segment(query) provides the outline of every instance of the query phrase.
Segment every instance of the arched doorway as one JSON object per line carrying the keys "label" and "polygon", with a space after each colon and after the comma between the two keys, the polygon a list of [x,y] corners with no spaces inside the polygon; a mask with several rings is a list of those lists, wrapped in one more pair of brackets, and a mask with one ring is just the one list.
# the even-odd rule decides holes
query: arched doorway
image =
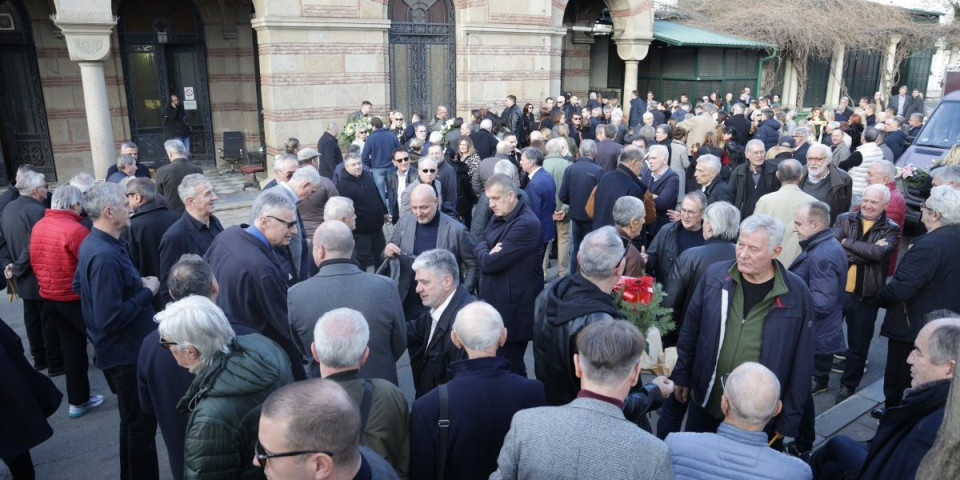
{"label": "arched doorway", "polygon": [[188,0],[169,0],[161,2],[146,0],[129,0],[120,5],[118,27],[121,45],[124,79],[132,138],[139,146],[141,161],[165,163],[167,159],[162,143],[170,137],[164,128],[163,112],[172,93],[178,94],[184,105],[191,125],[190,146],[192,162],[205,166],[215,166],[215,160],[205,48],[202,21],[194,5]]}
{"label": "arched doorway", "polygon": [[23,7],[16,1],[8,0],[0,3],[0,89],[0,154],[3,160],[0,164],[0,182],[6,185],[14,176],[15,170],[22,164],[33,164],[43,173],[48,181],[57,181],[56,172],[48,128],[47,118],[29,17]]}
{"label": "arched doorway", "polygon": [[408,116],[415,112],[431,119],[437,106],[446,105],[450,112],[456,112],[456,77],[454,9],[451,0],[390,0],[388,16],[392,23],[389,35],[390,49],[391,95],[393,107]]}

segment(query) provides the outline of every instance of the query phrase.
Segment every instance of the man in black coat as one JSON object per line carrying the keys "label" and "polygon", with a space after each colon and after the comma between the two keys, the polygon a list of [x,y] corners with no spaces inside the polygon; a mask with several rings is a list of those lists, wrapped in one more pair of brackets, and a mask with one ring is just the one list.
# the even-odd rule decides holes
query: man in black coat
{"label": "man in black coat", "polygon": [[[176,213],[158,204],[156,200],[157,191],[153,180],[148,178],[135,178],[127,184],[127,197],[134,212],[130,219],[130,225],[124,232],[122,238],[127,242],[134,264],[142,276],[154,276],[162,279],[167,274],[163,271],[160,255],[160,249],[161,241],[168,228],[176,222],[180,216]],[[154,309],[159,312],[167,302],[163,296],[163,288],[154,299]]]}
{"label": "man in black coat", "polygon": [[901,129],[901,125],[895,116],[885,120],[885,127],[887,132],[887,136],[884,143],[892,151],[893,155],[892,161],[895,163],[906,149],[906,136]]}
{"label": "man in black coat", "polygon": [[707,205],[720,201],[724,201],[730,203],[734,201],[733,195],[730,187],[728,183],[723,181],[720,176],[721,166],[720,159],[714,155],[704,155],[698,158],[694,174],[695,179],[701,190],[707,198]]}
{"label": "man in black coat", "polygon": [[44,322],[41,313],[42,303],[37,279],[30,265],[29,252],[30,234],[33,227],[45,214],[44,201],[47,197],[48,187],[43,174],[38,172],[28,171],[22,173],[17,181],[18,197],[6,205],[0,216],[0,265],[3,269],[5,277],[23,301],[23,315],[34,366],[39,370],[49,367],[49,374],[53,377],[64,373],[63,359],[56,325],[51,322]]}
{"label": "man in black coat", "polygon": [[605,173],[598,182],[594,202],[593,229],[614,224],[613,215],[613,208],[617,200],[623,196],[633,196],[642,200],[647,189],[646,185],[638,178],[644,167],[644,152],[636,146],[626,146],[620,156],[620,165],[613,171]]}
{"label": "man in black coat", "polygon": [[[777,163],[773,161],[765,161],[766,150],[762,141],[758,140],[750,140],[744,150],[748,161],[733,169],[728,183],[734,200],[733,205],[739,209],[743,218],[752,215],[758,201],[763,195],[777,191],[780,187],[780,183],[776,176]],[[759,181],[754,182],[754,176],[759,174]]]}
{"label": "man in black coat", "polygon": [[605,172],[602,167],[593,162],[597,149],[596,143],[592,140],[583,140],[580,150],[581,157],[572,165],[565,170],[558,193],[560,200],[570,206],[569,213],[571,220],[571,251],[569,272],[575,272],[577,264],[576,256],[583,238],[592,230],[593,219],[585,211],[586,203],[601,177]]}
{"label": "man in black coat", "polygon": [[727,118],[724,123],[726,127],[731,127],[736,129],[736,134],[734,138],[735,142],[744,147],[751,136],[749,135],[751,123],[744,115],[744,105],[740,103],[736,103],[731,107],[732,115]]}
{"label": "man in black coat", "polygon": [[494,156],[496,153],[496,148],[498,140],[491,132],[493,128],[493,122],[488,119],[483,119],[480,124],[480,129],[474,133],[470,134],[470,138],[474,145],[474,149],[481,159]]}
{"label": "man in black coat", "polygon": [[372,265],[375,269],[380,265],[383,250],[386,244],[383,232],[383,224],[388,221],[390,216],[375,183],[373,175],[370,171],[364,170],[359,156],[349,152],[344,163],[346,174],[341,176],[336,188],[341,195],[353,200],[356,217],[356,227],[353,232],[356,246],[355,254],[360,263],[363,270]]}
{"label": "man in black coat", "polygon": [[185,254],[205,255],[215,237],[223,231],[223,226],[215,215],[217,195],[215,194],[213,185],[207,177],[201,174],[191,174],[184,178],[178,190],[183,193],[185,208],[184,214],[168,228],[161,238],[159,246],[160,263],[159,276],[161,282],[160,297],[166,305],[170,300],[167,291],[167,280],[171,267]]}
{"label": "man in black coat", "polygon": [[[138,146],[133,141],[126,141],[121,144],[120,151],[121,156],[129,155],[137,159],[136,164],[137,168],[134,176],[141,178],[151,178],[150,170],[148,166],[139,162],[138,151]],[[117,165],[114,162],[108,169],[106,178],[109,178],[110,176],[118,171]]]}
{"label": "man in black coat", "polygon": [[631,95],[629,117],[628,125],[631,130],[642,122],[642,116],[647,110],[646,102],[639,98],[637,90],[632,90]]}
{"label": "man in black coat", "polygon": [[317,168],[320,175],[330,179],[333,179],[333,174],[338,164],[343,162],[342,153],[336,138],[339,134],[339,128],[337,124],[332,122],[328,126],[326,132],[318,139],[317,149],[320,155]]}
{"label": "man in black coat", "polygon": [[904,392],[910,385],[910,370],[906,363],[920,329],[925,325],[930,313],[942,309],[960,313],[960,295],[956,295],[956,286],[960,280],[960,256],[954,255],[955,246],[960,244],[960,192],[946,185],[932,188],[930,197],[923,203],[921,220],[929,233],[917,238],[900,261],[893,277],[877,294],[877,304],[887,312],[881,327],[881,335],[888,338],[888,352],[884,383],[885,402],[887,408],[899,405]]}
{"label": "man in black coat", "polygon": [[392,223],[396,224],[400,217],[400,206],[403,193],[406,188],[411,185],[418,176],[418,172],[416,167],[411,167],[411,158],[409,152],[404,148],[400,148],[393,151],[393,163],[396,168],[395,174],[391,175],[387,178],[387,191],[389,207]]}
{"label": "man in black coat", "polygon": [[455,478],[467,480],[486,479],[497,467],[497,458],[513,416],[517,411],[545,405],[544,388],[539,381],[521,377],[511,372],[506,360],[496,357],[496,351],[506,340],[507,335],[501,316],[493,307],[483,302],[474,302],[463,307],[457,315],[452,327],[452,344],[465,353],[468,359],[453,362],[450,366],[452,377],[444,387],[447,392],[447,418],[450,422],[443,476],[436,469],[442,396],[437,388],[415,400],[411,417],[411,479]]}
{"label": "man in black coat", "polygon": [[494,217],[489,222],[475,248],[475,254],[480,271],[479,298],[488,302],[501,313],[508,331],[507,343],[498,351],[498,356],[509,360],[511,370],[526,377],[524,358],[527,344],[532,338],[533,312],[533,300],[543,288],[542,250],[540,222],[529,208],[521,205],[517,196],[517,187],[512,178],[502,174],[496,174],[487,181],[485,192]]}
{"label": "man in black coat", "polygon": [[215,238],[205,256],[220,283],[222,290],[216,301],[229,319],[250,327],[274,341],[288,354],[295,380],[306,378],[298,341],[294,339],[289,327],[287,311],[287,286],[293,274],[292,266],[273,248],[287,245],[293,240],[300,239],[297,227],[296,207],[287,195],[277,190],[268,190],[259,194],[251,208],[254,220],[253,225],[241,225],[228,228]]}
{"label": "man in black coat", "polygon": [[502,122],[509,132],[515,134],[519,138],[523,138],[522,117],[522,109],[516,104],[516,95],[507,95],[506,100],[506,106],[501,115]]}
{"label": "man in black coat", "polygon": [[617,126],[606,124],[602,129],[598,127],[596,130],[597,152],[593,160],[607,171],[612,171],[616,169],[618,164],[618,158],[624,146],[614,141],[618,133]]}
{"label": "man in black coat", "polygon": [[421,298],[425,312],[408,327],[408,347],[417,397],[422,396],[437,386],[448,381],[448,372],[450,363],[465,359],[465,353],[454,346],[450,335],[453,325],[453,321],[462,307],[477,300],[460,284],[459,268],[457,260],[453,253],[443,249],[433,249],[421,253],[412,264],[417,284],[416,292]]}
{"label": "man in black coat", "polygon": [[202,168],[193,164],[188,161],[189,153],[183,143],[178,140],[168,140],[164,146],[171,163],[157,170],[156,183],[158,192],[167,199],[171,210],[182,213],[184,209],[183,201],[178,194],[177,189],[184,177],[194,173],[202,173]]}

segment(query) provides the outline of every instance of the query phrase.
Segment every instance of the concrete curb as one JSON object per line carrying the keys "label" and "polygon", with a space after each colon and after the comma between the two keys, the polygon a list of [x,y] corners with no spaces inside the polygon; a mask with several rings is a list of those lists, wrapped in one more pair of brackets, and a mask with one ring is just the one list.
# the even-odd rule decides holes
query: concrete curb
{"label": "concrete curb", "polygon": [[814,444],[814,451],[825,442],[842,430],[870,413],[876,407],[884,402],[883,385],[882,379],[862,389],[847,399],[817,416],[815,421],[816,429],[816,438]]}

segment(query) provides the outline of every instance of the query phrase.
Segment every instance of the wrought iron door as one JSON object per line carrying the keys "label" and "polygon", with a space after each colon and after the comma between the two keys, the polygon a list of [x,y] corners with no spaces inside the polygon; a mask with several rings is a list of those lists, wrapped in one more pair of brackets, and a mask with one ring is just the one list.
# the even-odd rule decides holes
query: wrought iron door
{"label": "wrought iron door", "polygon": [[[130,125],[133,139],[138,144],[140,160],[163,164],[168,160],[162,144],[171,137],[164,125],[163,113],[169,102],[170,93],[177,94],[183,105],[193,107],[185,110],[191,126],[190,142],[191,160],[199,165],[211,167],[215,165],[215,157],[205,51],[201,22],[194,7],[189,2],[151,3],[133,0],[122,5],[119,26],[123,57],[123,66]],[[192,105],[183,91],[187,87],[193,87],[194,98]]]}
{"label": "wrought iron door", "polygon": [[392,23],[389,35],[390,49],[391,96],[393,107],[408,116],[415,112],[431,119],[438,106],[444,105],[452,112],[456,112],[456,75],[454,9],[451,0],[391,0],[389,10]]}
{"label": "wrought iron door", "polygon": [[56,181],[57,178],[40,78],[29,20],[23,9],[8,1],[0,3],[0,87],[0,142],[3,160],[0,164],[0,184],[6,185],[14,176],[15,171],[20,165],[29,163],[37,167],[45,176],[48,181]]}

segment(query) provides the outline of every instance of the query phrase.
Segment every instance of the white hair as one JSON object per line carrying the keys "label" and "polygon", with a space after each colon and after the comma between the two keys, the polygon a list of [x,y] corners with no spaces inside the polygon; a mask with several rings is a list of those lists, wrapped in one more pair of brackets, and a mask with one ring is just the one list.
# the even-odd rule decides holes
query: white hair
{"label": "white hair", "polygon": [[703,219],[704,223],[709,223],[712,229],[712,233],[713,237],[730,241],[736,240],[738,232],[741,216],[741,211],[726,201],[721,201],[708,205],[704,212]]}
{"label": "white hair", "polygon": [[305,165],[307,166],[300,167],[291,177],[288,183],[292,185],[299,185],[304,184],[317,185],[321,182],[320,175],[316,168],[311,165]]}
{"label": "white hair", "polygon": [[453,326],[453,332],[457,334],[460,341],[467,349],[482,351],[497,346],[501,333],[504,328],[502,317],[494,307],[484,301],[477,301],[464,306],[457,314]]}
{"label": "white hair", "polygon": [[167,305],[164,310],[156,314],[154,318],[159,324],[158,330],[161,337],[167,341],[177,343],[171,347],[182,351],[189,346],[196,348],[201,360],[200,365],[190,368],[191,373],[195,373],[212,364],[217,355],[231,353],[230,345],[234,340],[236,335],[223,311],[206,296],[192,295]]}
{"label": "white hair", "polygon": [[493,122],[489,119],[483,119],[480,123],[480,128],[484,130],[490,131],[493,127]]}
{"label": "white hair", "polygon": [[943,185],[931,188],[931,193],[926,202],[927,208],[941,214],[941,223],[946,226],[960,224],[960,192],[949,185]]}
{"label": "white hair", "polygon": [[314,326],[314,345],[317,358],[322,365],[334,368],[347,368],[359,365],[369,341],[370,332],[368,323],[361,312],[348,308],[339,308],[327,312],[320,317]]}
{"label": "white hair", "polygon": [[785,233],[785,228],[782,221],[769,215],[763,214],[754,214],[741,222],[740,227],[740,236],[762,230],[767,234],[768,248],[771,252],[782,243]]}

